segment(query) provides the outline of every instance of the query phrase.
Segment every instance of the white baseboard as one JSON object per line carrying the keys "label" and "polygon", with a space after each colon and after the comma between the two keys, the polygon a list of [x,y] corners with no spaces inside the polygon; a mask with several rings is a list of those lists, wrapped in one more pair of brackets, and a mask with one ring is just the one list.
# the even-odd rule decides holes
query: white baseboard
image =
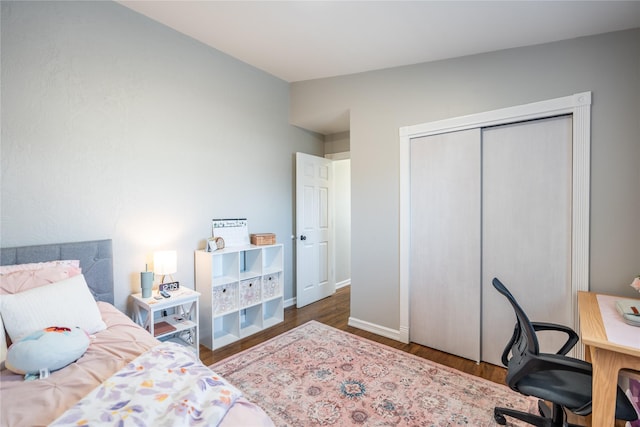
{"label": "white baseboard", "polygon": [[336,289],[343,288],[341,287],[349,286],[350,284],[350,278],[336,283]]}
{"label": "white baseboard", "polygon": [[[349,316],[348,325],[360,329],[404,343],[408,343],[408,331],[403,328],[396,330],[361,320]],[[284,308],[295,306],[297,301],[295,296],[284,301]],[[350,285],[350,280],[346,280],[335,285],[339,288]]]}
{"label": "white baseboard", "polygon": [[348,325],[360,329],[382,336],[398,341],[403,342],[407,342],[403,340],[403,334],[398,330],[396,330],[364,321],[351,317],[349,316]]}

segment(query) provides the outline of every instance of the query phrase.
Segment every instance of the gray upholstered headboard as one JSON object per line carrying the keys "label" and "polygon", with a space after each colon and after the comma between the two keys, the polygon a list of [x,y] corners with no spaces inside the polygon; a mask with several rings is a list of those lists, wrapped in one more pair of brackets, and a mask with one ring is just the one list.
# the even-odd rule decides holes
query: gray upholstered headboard
{"label": "gray upholstered headboard", "polygon": [[112,240],[97,240],[92,241],[69,243],[38,245],[0,249],[1,256],[0,265],[8,265],[61,260],[79,260],[82,271],[95,299],[113,304],[114,300],[113,279],[113,265]]}

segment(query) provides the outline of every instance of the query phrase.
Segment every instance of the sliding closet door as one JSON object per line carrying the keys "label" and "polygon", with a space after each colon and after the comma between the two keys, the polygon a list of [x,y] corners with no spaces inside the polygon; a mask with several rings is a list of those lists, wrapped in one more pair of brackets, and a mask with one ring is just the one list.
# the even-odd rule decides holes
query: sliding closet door
{"label": "sliding closet door", "polygon": [[411,141],[411,233],[410,266],[411,300],[410,307],[411,341],[478,361],[480,356],[480,210],[480,129],[417,138]]}
{"label": "sliding closet door", "polygon": [[[482,224],[482,360],[499,365],[501,353],[512,333],[515,320],[512,309],[504,298],[491,285],[492,278],[498,277],[509,289],[532,320],[573,325],[571,305],[571,256],[572,116],[559,117],[483,129]],[[550,338],[541,340],[543,350],[557,350],[564,337]]]}

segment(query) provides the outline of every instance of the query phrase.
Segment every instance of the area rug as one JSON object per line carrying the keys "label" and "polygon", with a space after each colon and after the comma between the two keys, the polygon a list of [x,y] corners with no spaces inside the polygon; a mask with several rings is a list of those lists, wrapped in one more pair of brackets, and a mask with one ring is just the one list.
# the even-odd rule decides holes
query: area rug
{"label": "area rug", "polygon": [[520,395],[506,387],[374,342],[314,321],[311,321],[269,340],[210,366],[242,391],[246,398],[261,406],[269,415],[277,426],[385,426],[494,426],[493,409],[496,405],[516,408],[520,410],[532,410],[535,406],[535,400]]}

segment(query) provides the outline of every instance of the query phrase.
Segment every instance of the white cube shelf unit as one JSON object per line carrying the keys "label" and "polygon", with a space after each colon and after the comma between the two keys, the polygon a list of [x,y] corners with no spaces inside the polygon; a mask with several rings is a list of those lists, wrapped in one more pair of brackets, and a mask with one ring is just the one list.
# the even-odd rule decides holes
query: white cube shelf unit
{"label": "white cube shelf unit", "polygon": [[274,245],[232,247],[210,252],[200,250],[195,252],[195,289],[201,293],[200,304],[200,335],[201,343],[211,349],[219,348],[284,321],[284,304],[283,295],[284,275],[284,251],[282,243]]}

